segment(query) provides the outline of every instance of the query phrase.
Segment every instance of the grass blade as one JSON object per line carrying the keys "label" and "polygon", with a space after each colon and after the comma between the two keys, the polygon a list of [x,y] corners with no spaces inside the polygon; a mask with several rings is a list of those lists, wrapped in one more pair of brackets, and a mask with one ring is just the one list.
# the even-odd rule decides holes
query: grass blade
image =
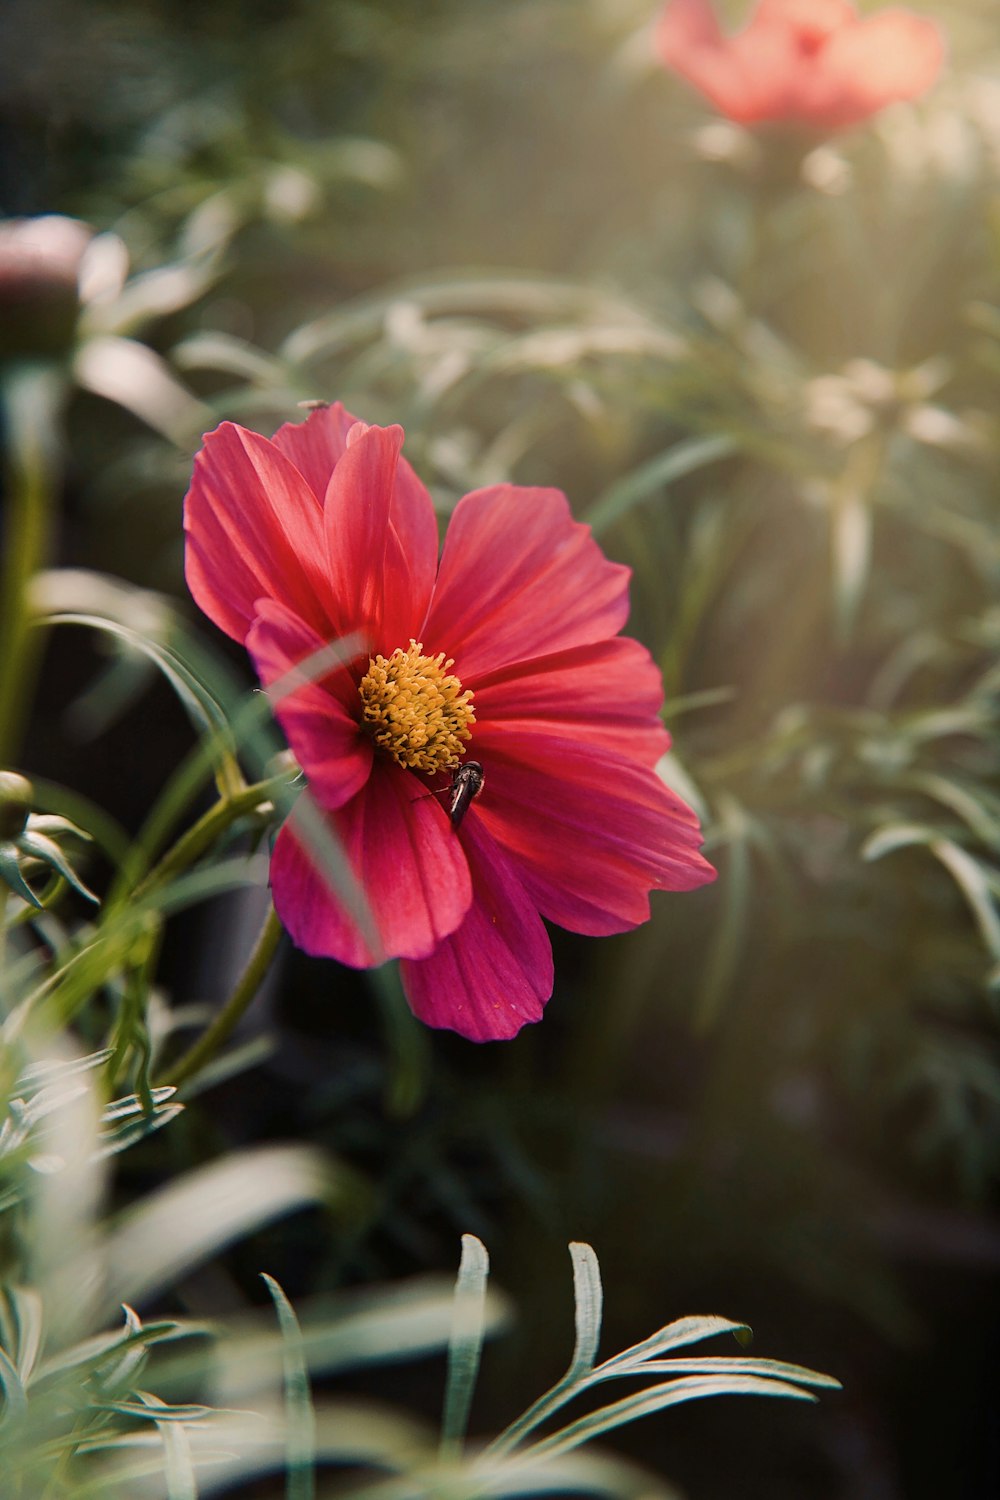
{"label": "grass blade", "polygon": [[301,1329],[294,1309],[277,1281],[265,1272],[261,1274],[274,1303],[282,1337],[287,1435],[287,1473],[286,1500],[315,1500],[315,1420],[308,1369],[304,1353]]}
{"label": "grass blade", "polygon": [[465,1435],[480,1362],[484,1330],[484,1307],[490,1260],[485,1247],[474,1235],[466,1234],[462,1236],[462,1253],[455,1286],[453,1323],[449,1347],[446,1391],[442,1426],[441,1451],[443,1456],[458,1453]]}

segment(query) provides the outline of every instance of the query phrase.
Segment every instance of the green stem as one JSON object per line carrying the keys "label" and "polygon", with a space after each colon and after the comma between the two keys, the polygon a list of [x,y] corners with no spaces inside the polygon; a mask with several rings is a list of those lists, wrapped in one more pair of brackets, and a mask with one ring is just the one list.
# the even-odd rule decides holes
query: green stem
{"label": "green stem", "polygon": [[254,784],[227,801],[217,803],[172,846],[148,875],[130,890],[108,898],[103,908],[101,925],[90,944],[74,953],[23,1000],[7,1022],[14,1035],[45,1001],[47,1018],[55,1025],[65,1024],[85,995],[94,991],[127,962],[140,917],[139,904],[167,880],[180,873],[201,856],[232,823],[269,800],[270,796],[288,786],[286,775]]}
{"label": "green stem", "polygon": [[201,1070],[231,1035],[260,988],[276,952],[283,929],[272,906],[245,969],[228,1000],[198,1041],[173,1067],[161,1082],[168,1085],[179,1086]]}
{"label": "green stem", "polygon": [[231,824],[270,800],[271,796],[289,785],[287,776],[281,776],[256,783],[215,804],[190,828],[177,841],[129,897],[130,903],[153,887],[159,885],[190,866],[209,848]]}
{"label": "green stem", "polygon": [[[131,902],[137,887],[147,885],[150,878],[147,873],[159,848],[212,769],[211,737],[196,746],[174,773],[121,864],[105,902],[105,910],[113,910],[124,902]],[[231,796],[224,795],[217,806],[226,808],[247,789],[241,779],[238,787]],[[210,816],[218,810],[214,807],[206,816]]]}
{"label": "green stem", "polygon": [[8,889],[4,883],[0,882],[0,1012],[7,1012],[5,988],[2,983],[2,977],[6,971],[7,929],[7,910]]}
{"label": "green stem", "polygon": [[64,386],[57,372],[47,367],[19,366],[3,381],[0,396],[8,431],[8,509],[0,556],[0,766],[12,759],[19,743],[38,640],[31,630],[28,591],[32,577],[44,564],[48,545],[49,515],[55,483],[58,449],[57,420]]}

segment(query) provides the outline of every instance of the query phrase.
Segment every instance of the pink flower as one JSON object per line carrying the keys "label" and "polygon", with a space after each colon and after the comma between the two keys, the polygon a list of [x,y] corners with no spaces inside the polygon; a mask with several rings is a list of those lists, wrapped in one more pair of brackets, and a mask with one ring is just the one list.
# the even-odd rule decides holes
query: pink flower
{"label": "pink flower", "polygon": [[[552,954],[542,917],[586,935],[623,932],[648,918],[650,889],[685,890],[712,880],[694,814],[652,771],[670,741],[657,716],[663,699],[659,673],[644,647],[618,635],[628,613],[628,569],[608,561],[559,491],[500,485],[467,494],[455,508],[440,560],[435,513],[428,493],[401,454],[402,428],[365,426],[337,404],[280,428],[271,441],[228,422],[206,436],[186,501],[186,577],[197,604],[222,630],[248,647],[264,686],[275,684],[329,641],[361,640],[350,659],[276,697],[275,712],[308,779],[310,797],[342,845],[366,897],[372,920],[367,932],[321,874],[295,810],[277,837],[270,872],[276,911],[298,947],[360,968],[398,956],[408,1001],[421,1020],[477,1040],[506,1038],[540,1016],[553,984]],[[454,773],[471,762],[481,765],[484,784],[459,821],[448,816]]]}
{"label": "pink flower", "polygon": [[915,98],[931,87],[943,60],[943,41],[936,24],[897,7],[862,20],[850,0],[759,0],[745,29],[728,38],[722,34],[709,0],[669,0],[657,28],[657,46],[662,60],[702,92],[722,114],[745,125],[774,121],[826,132],[857,124],[891,102]]}

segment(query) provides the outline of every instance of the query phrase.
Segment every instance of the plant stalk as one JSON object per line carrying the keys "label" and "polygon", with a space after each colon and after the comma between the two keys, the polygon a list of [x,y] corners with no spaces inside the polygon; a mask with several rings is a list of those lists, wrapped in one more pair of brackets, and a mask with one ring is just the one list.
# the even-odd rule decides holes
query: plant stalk
{"label": "plant stalk", "polygon": [[199,1039],[174,1065],[159,1083],[178,1087],[199,1072],[229,1038],[259,990],[277,950],[283,929],[272,905],[248,962],[231,995],[216,1017]]}

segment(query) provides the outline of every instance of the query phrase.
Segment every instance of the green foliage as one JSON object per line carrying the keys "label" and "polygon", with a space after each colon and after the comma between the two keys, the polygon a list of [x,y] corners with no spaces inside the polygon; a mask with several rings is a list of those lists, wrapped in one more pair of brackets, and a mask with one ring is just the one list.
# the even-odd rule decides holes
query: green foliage
{"label": "green foliage", "polygon": [[[608,1458],[567,1457],[596,1437],[676,1403],[715,1395],[746,1394],[812,1399],[811,1388],[836,1387],[838,1382],[793,1365],[746,1357],[664,1358],[678,1348],[745,1327],[720,1318],[683,1318],[599,1366],[594,1363],[600,1330],[600,1276],[591,1247],[572,1245],[577,1295],[577,1347],[567,1376],[487,1446],[462,1449],[462,1429],[474,1389],[481,1339],[497,1329],[504,1303],[486,1290],[486,1251],[467,1235],[453,1303],[429,1284],[389,1288],[357,1307],[314,1308],[303,1325],[277,1281],[265,1275],[278,1319],[277,1335],[256,1321],[143,1320],[125,1303],[122,1328],[67,1340],[47,1326],[45,1296],[8,1284],[0,1302],[0,1379],[3,1383],[5,1479],[12,1495],[155,1495],[167,1500],[209,1494],[276,1469],[285,1472],[287,1500],[310,1500],[327,1465],[389,1474],[411,1494],[510,1495],[582,1486],[589,1492],[624,1497],[634,1492],[635,1471]],[[448,1392],[440,1456],[426,1433],[401,1415],[312,1392],[314,1378],[380,1360],[406,1358],[447,1344],[449,1348]],[[99,1252],[131,1270],[135,1292],[182,1269],[168,1226],[178,1220],[176,1191],[166,1190],[136,1212],[161,1233],[141,1245],[109,1226]],[[569,1401],[609,1379],[670,1376],[542,1437],[535,1430]],[[259,1184],[257,1221],[288,1206],[268,1191],[280,1180],[249,1155],[226,1166],[230,1180]],[[206,1209],[219,1200],[218,1172],[180,1187]],[[183,1246],[183,1266],[197,1259],[205,1247]],[[210,1400],[184,1399],[197,1390],[210,1393]]]}
{"label": "green foliage", "polygon": [[[282,6],[93,4],[12,6],[4,35],[20,81],[0,108],[17,141],[1,200],[17,210],[76,214],[95,227],[57,335],[0,307],[5,484],[0,579],[0,760],[31,780],[27,825],[0,839],[0,1386],[0,1465],[17,1498],[207,1494],[261,1473],[299,1500],[346,1466],[370,1494],[669,1493],[646,1473],[580,1446],[643,1413],[723,1389],[804,1396],[814,1377],[762,1359],[677,1355],[711,1320],[686,1320],[598,1365],[601,1289],[593,1252],[574,1244],[577,1346],[567,1374],[532,1406],[520,1371],[548,1370],[552,1344],[545,1253],[585,1231],[613,1267],[622,1344],[668,1282],[687,1305],[737,1306],[769,1287],[768,1317],[848,1378],[861,1425],[814,1441],[814,1453],[895,1451],[901,1492],[942,1493],[956,1472],[891,1431],[900,1402],[877,1382],[982,1322],[976,1268],[996,1266],[1000,1161],[997,418],[1000,359],[1000,142],[995,21],[981,0],[948,7],[950,70],[930,96],[826,142],[789,142],[714,119],[652,60],[646,0],[300,1]],[[312,399],[340,399],[368,421],[397,421],[443,516],[467,489],[506,480],[560,486],[612,555],[633,567],[631,626],[662,667],[674,749],[659,770],[702,814],[720,881],[681,907],[664,897],[644,930],[595,946],[564,939],[544,1032],[473,1062],[413,1026],[391,970],[365,981],[286,968],[274,1002],[258,996],[286,961],[265,896],[267,841],[291,811],[334,888],[365,914],[345,859],[284,756],[269,703],[182,604],[180,503],[201,431],[229,418],[269,431]],[[484,1334],[498,1317],[480,1242],[467,1234],[458,1291],[377,1289],[386,1272],[448,1265],[458,1232],[482,1233],[527,1311],[508,1366],[479,1386],[493,1431],[521,1404],[526,1410],[483,1450],[465,1440]],[[443,1430],[332,1391],[341,1371],[450,1346]],[[736,1492],[834,1494],[834,1480],[756,1474],[735,1441],[688,1464],[707,1492],[731,1452]],[[960,1373],[914,1428],[958,1432],[979,1399],[974,1359]],[[252,916],[218,978],[194,975],[195,951],[222,949],[222,901],[236,891]],[[891,1491],[897,1479],[843,1458],[842,1492]],[[325,1292],[355,1278],[376,1286],[362,1309],[328,1308]],[[270,1323],[243,1313],[269,1267]],[[319,1235],[281,1217],[318,1203]],[[606,1382],[629,1374],[643,1387],[612,1401]],[[73,31],[72,60],[42,42]]]}

